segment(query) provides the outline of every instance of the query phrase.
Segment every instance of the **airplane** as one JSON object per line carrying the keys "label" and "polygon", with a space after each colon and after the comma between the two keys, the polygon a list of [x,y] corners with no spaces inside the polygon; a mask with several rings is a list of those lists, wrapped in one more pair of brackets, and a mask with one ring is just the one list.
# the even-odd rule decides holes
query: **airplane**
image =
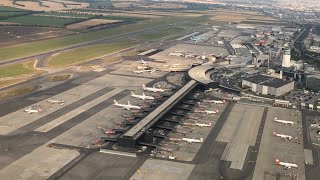
{"label": "airplane", "polygon": [[59,100],[49,99],[51,100],[47,100],[47,102],[52,103],[57,103],[62,106],[64,105],[64,100]]}
{"label": "airplane", "polygon": [[293,121],[281,120],[277,119],[277,117],[275,117],[274,120],[276,122],[286,124],[294,125],[294,122]]}
{"label": "airplane", "polygon": [[114,105],[118,107],[121,107],[127,110],[134,109],[140,109],[138,110],[142,109],[138,106],[131,105],[130,101],[129,103],[129,100],[127,105],[125,104],[119,104],[115,99],[114,101]]}
{"label": "airplane", "polygon": [[285,169],[296,168],[298,168],[298,165],[293,163],[283,162],[282,162],[278,159],[276,159],[275,162],[278,166],[279,165],[284,166]]}
{"label": "airplane", "polygon": [[310,126],[314,128],[316,128],[320,129],[320,125],[318,124],[311,124]]}
{"label": "airplane", "polygon": [[210,103],[218,104],[222,104],[225,103],[225,100],[220,101],[222,100],[203,100],[203,102]]}
{"label": "airplane", "polygon": [[183,123],[183,125],[192,126],[206,127],[210,127],[212,124],[211,123],[207,124],[203,123],[199,123],[195,122],[196,123]]}
{"label": "airplane", "polygon": [[184,54],[179,52],[175,52],[173,53],[169,53],[170,56],[180,57],[184,56]]}
{"label": "airplane", "polygon": [[193,35],[194,36],[190,37],[191,40],[197,42],[200,40],[204,40],[206,38],[196,37]]}
{"label": "airplane", "polygon": [[292,140],[293,138],[293,137],[289,135],[279,134],[275,132],[273,132],[273,136],[274,135],[281,138],[286,139]]}
{"label": "airplane", "polygon": [[24,112],[27,112],[28,114],[37,113],[41,113],[42,111],[42,110],[41,106],[38,106],[38,109],[32,109],[30,106],[29,108],[24,110]]}
{"label": "airplane", "polygon": [[149,68],[150,67],[144,66],[137,66],[137,69],[140,70],[145,70]]}
{"label": "airplane", "polygon": [[133,93],[135,92],[131,91],[131,96],[137,98],[144,100],[154,100],[154,97],[150,96],[146,96],[143,92],[142,95],[137,95]]}
{"label": "airplane", "polygon": [[211,114],[216,114],[220,111],[216,110],[211,111],[209,110],[197,110],[194,112],[198,113],[202,113]]}
{"label": "airplane", "polygon": [[98,130],[99,129],[105,134],[116,134],[116,132],[112,130],[103,128],[100,126],[98,126]]}
{"label": "airplane", "polygon": [[192,138],[182,138],[182,142],[183,141],[187,142],[191,144],[192,143],[202,143],[203,142],[203,138],[198,139]]}
{"label": "airplane", "polygon": [[147,91],[156,92],[154,93],[159,92],[164,92],[165,90],[160,88],[150,87],[146,87],[143,83],[142,88],[144,91]]}
{"label": "airplane", "polygon": [[134,70],[133,72],[137,74],[140,74],[144,72],[144,70]]}
{"label": "airplane", "polygon": [[141,59],[140,61],[139,59],[139,63],[144,64],[142,65],[147,65],[149,63]]}

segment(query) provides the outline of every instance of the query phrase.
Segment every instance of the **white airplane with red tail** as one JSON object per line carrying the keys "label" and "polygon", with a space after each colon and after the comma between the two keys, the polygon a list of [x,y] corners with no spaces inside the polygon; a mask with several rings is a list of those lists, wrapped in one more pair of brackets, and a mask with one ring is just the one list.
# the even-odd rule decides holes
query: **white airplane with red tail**
{"label": "white airplane with red tail", "polygon": [[182,142],[183,141],[187,142],[191,144],[192,143],[202,143],[203,142],[203,138],[198,139],[192,138],[182,138]]}
{"label": "white airplane with red tail", "polygon": [[282,162],[278,159],[276,159],[275,162],[278,166],[279,165],[284,166],[285,169],[296,168],[298,168],[298,165],[293,163],[283,162]]}
{"label": "white airplane with red tail", "polygon": [[293,137],[289,135],[279,134],[275,132],[273,132],[273,135],[281,138],[286,139],[292,140],[293,138]]}
{"label": "white airplane with red tail", "polygon": [[195,110],[196,113],[201,113],[212,114],[216,114],[220,111],[216,110],[211,110],[213,111],[209,110]]}
{"label": "white airplane with red tail", "polygon": [[41,113],[42,111],[41,105],[40,107],[39,105],[37,109],[32,109],[32,107],[28,107],[30,108],[23,110],[29,114],[36,113]]}

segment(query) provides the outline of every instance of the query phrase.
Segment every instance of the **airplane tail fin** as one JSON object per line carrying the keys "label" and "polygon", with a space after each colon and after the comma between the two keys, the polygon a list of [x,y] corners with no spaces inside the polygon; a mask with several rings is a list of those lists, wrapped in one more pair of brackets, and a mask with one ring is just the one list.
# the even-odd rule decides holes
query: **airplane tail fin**
{"label": "airplane tail fin", "polygon": [[131,91],[131,95],[135,95],[133,91]]}
{"label": "airplane tail fin", "polygon": [[130,100],[129,102],[128,100],[128,105],[131,106]]}
{"label": "airplane tail fin", "polygon": [[200,141],[203,142],[203,138],[200,138]]}
{"label": "airplane tail fin", "polygon": [[114,104],[118,104],[119,103],[115,100],[114,99]]}
{"label": "airplane tail fin", "polygon": [[274,120],[277,120],[277,117],[275,117]]}
{"label": "airplane tail fin", "polygon": [[144,95],[146,94],[142,93],[143,96],[146,96]]}
{"label": "airplane tail fin", "polygon": [[147,89],[146,88],[145,84],[143,84],[142,87],[143,90]]}
{"label": "airplane tail fin", "polygon": [[273,135],[276,135],[276,132],[274,130]]}
{"label": "airplane tail fin", "polygon": [[42,112],[42,109],[40,105],[38,108],[38,112]]}
{"label": "airplane tail fin", "polygon": [[209,123],[209,126],[213,125],[211,124],[213,123]]}
{"label": "airplane tail fin", "polygon": [[280,162],[279,158],[278,160],[277,158],[275,161],[276,164],[279,164]]}

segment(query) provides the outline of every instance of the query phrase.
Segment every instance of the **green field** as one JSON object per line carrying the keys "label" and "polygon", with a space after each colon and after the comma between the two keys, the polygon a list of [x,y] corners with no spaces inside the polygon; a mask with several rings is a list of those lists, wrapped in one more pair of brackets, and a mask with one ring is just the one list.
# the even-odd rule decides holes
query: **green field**
{"label": "green field", "polygon": [[14,77],[26,75],[35,74],[39,73],[39,71],[35,69],[34,70],[34,66],[35,60],[31,60],[33,61],[28,61],[20,63],[18,63],[11,65],[5,66],[0,68],[0,78]]}
{"label": "green field", "polygon": [[44,26],[52,26],[61,27],[71,23],[79,21],[79,19],[67,18],[48,17],[40,16],[34,16],[30,15],[28,16],[24,16],[9,18],[2,21],[9,22],[18,23],[23,25],[27,25]]}
{"label": "green field", "polygon": [[61,67],[68,66],[80,63],[103,55],[108,54],[119,51],[123,49],[128,48],[136,44],[133,42],[120,42],[118,43],[114,43],[101,45],[97,45],[85,47],[74,50],[69,51],[53,56],[51,56],[48,60],[48,62],[49,66],[54,67]]}
{"label": "green field", "polygon": [[14,16],[21,15],[29,13],[31,13],[31,11],[24,10],[11,7],[8,7],[0,6],[0,18],[2,19]]}
{"label": "green field", "polygon": [[163,37],[171,35],[175,33],[182,32],[184,29],[180,27],[176,27],[172,26],[171,27],[155,31],[153,31],[142,33],[137,35],[136,38],[146,40],[153,40],[163,38]]}
{"label": "green field", "polygon": [[52,39],[35,42],[31,43],[12,46],[0,48],[0,61],[3,61],[16,58],[23,57],[43,52],[53,50],[59,48],[70,46],[76,44],[99,39],[104,38],[112,37],[113,36],[122,34],[153,27],[161,26],[173,23],[187,20],[194,21],[194,18],[179,18],[171,17],[169,18],[162,18],[150,20],[146,20],[133,24],[124,25],[120,27],[110,29],[94,31],[89,32],[85,33],[82,33],[75,35]]}
{"label": "green field", "polygon": [[4,6],[0,6],[0,11],[25,11],[25,12],[29,10],[20,9],[12,7]]}

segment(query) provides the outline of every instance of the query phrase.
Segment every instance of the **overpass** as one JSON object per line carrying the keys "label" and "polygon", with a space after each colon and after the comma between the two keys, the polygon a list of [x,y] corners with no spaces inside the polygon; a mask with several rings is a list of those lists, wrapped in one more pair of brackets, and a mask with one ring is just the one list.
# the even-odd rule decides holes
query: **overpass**
{"label": "overpass", "polygon": [[118,142],[120,146],[127,147],[135,147],[138,142],[136,141],[143,139],[144,142],[150,142],[150,137],[152,141],[152,135],[148,138],[145,134],[149,128],[150,128],[157,123],[160,118],[162,117],[182,99],[191,91],[198,85],[197,81],[193,80],[191,80],[184,86],[158,107],[152,112],[132,127],[126,132],[122,135],[120,137]]}

